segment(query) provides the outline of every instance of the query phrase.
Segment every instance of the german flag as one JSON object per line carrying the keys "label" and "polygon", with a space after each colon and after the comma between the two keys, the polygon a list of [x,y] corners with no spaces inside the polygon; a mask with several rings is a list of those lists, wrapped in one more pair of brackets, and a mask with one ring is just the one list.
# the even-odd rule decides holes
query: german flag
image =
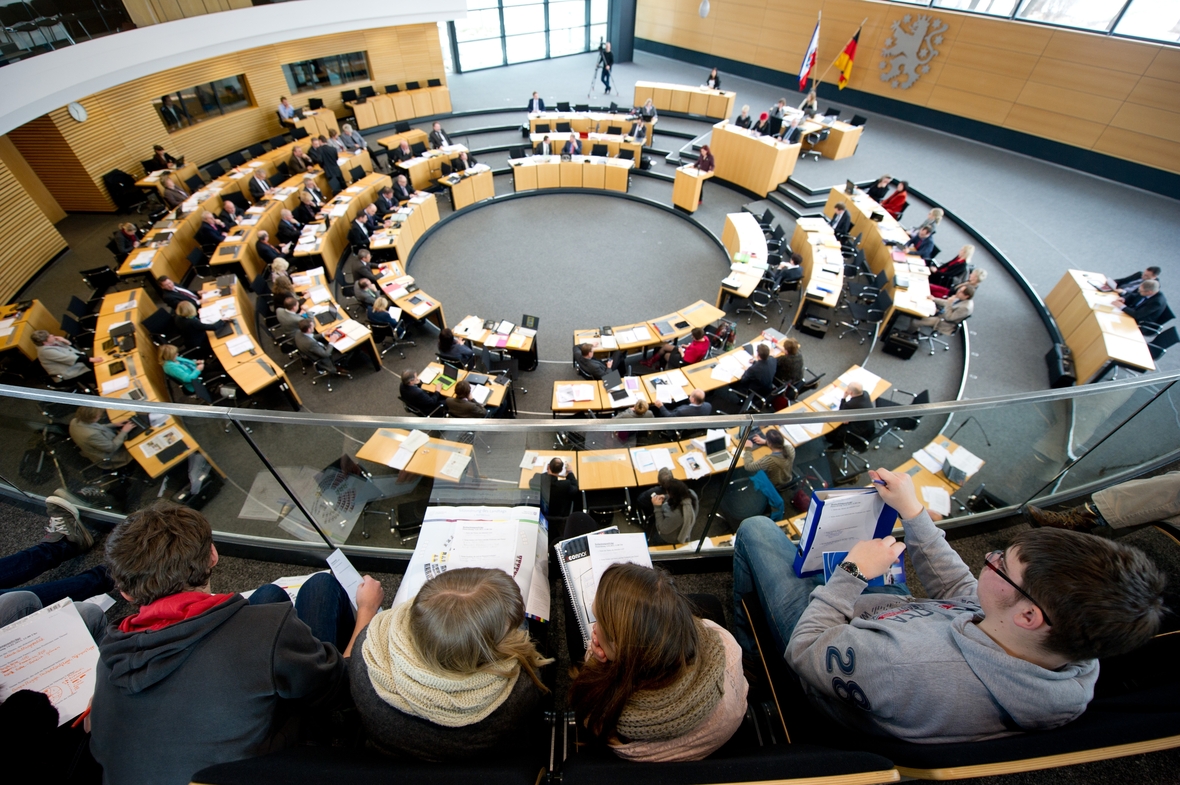
{"label": "german flag", "polygon": [[850,40],[835,62],[835,67],[839,70],[840,74],[838,80],[838,88],[842,90],[848,84],[859,39],[860,30],[859,27],[857,32]]}

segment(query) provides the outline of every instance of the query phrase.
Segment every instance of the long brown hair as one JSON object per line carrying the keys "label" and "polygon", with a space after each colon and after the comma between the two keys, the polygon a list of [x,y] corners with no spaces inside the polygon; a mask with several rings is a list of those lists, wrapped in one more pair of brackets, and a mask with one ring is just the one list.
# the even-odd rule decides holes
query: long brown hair
{"label": "long brown hair", "polygon": [[659,689],[675,682],[695,661],[699,647],[698,633],[689,603],[674,585],[671,575],[664,571],[631,564],[615,564],[605,571],[598,587],[594,608],[600,642],[604,640],[614,651],[614,657],[605,664],[590,657],[571,685],[570,702],[579,719],[594,735],[608,737],[614,734],[620,715],[633,695],[642,690]]}
{"label": "long brown hair", "polygon": [[539,689],[548,692],[538,676],[537,667],[550,662],[540,655],[524,628],[524,603],[518,585],[502,569],[462,568],[448,571],[427,582],[415,598],[410,613],[410,627],[418,653],[435,670],[454,674],[471,675],[505,659],[513,658]]}

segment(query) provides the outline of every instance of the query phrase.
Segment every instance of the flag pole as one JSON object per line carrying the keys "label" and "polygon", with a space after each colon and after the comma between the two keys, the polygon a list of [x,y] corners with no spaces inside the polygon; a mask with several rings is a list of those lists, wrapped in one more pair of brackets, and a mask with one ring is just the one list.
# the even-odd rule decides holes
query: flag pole
{"label": "flag pole", "polygon": [[[835,64],[845,49],[841,48],[840,52],[831,62],[820,77],[815,82],[817,83],[822,81],[822,80]],[[863,28],[863,26],[868,20],[867,16],[858,28],[855,34],[848,40],[851,41]]]}
{"label": "flag pole", "polygon": [[[817,13],[817,27],[818,29],[822,21],[822,7]],[[814,84],[814,77],[810,75],[808,77],[812,84]],[[817,50],[818,48],[818,40],[817,43]],[[810,87],[807,88],[809,91]]]}

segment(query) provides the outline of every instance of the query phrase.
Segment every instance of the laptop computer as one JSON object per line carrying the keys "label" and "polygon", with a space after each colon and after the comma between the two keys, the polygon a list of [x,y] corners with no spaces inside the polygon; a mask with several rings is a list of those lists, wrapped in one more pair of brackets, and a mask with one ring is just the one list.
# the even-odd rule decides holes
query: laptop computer
{"label": "laptop computer", "polygon": [[724,435],[716,438],[706,441],[704,445],[704,451],[709,462],[714,470],[720,470],[726,468],[729,464],[731,460],[731,456],[727,449],[727,439]]}
{"label": "laptop computer", "polygon": [[602,381],[606,390],[613,390],[622,386],[623,384],[620,372],[616,370],[612,370],[602,377]]}
{"label": "laptop computer", "polygon": [[472,386],[488,384],[489,379],[488,375],[475,373],[469,373],[465,378]]}
{"label": "laptop computer", "polygon": [[456,384],[461,370],[456,366],[450,363],[444,363],[442,373],[435,379],[434,383],[442,389],[447,390]]}
{"label": "laptop computer", "polygon": [[845,193],[848,195],[854,195],[856,191],[856,185],[854,181],[849,179],[846,180]]}

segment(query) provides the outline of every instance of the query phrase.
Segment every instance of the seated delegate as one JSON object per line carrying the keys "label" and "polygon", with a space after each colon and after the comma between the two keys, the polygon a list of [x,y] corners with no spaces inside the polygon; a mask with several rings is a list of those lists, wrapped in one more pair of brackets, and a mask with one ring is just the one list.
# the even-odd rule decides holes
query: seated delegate
{"label": "seated delegate", "polygon": [[113,469],[124,467],[132,461],[132,456],[124,446],[127,435],[135,426],[131,421],[118,425],[98,422],[105,414],[104,410],[92,407],[79,407],[69,425],[69,436],[84,457],[100,468]]}
{"label": "seated delegate", "polygon": [[627,760],[657,762],[701,760],[721,747],[740,726],[746,711],[748,686],[742,668],[742,651],[732,635],[716,623],[695,617],[687,598],[678,591],[671,576],[664,571],[627,563],[613,565],[604,572],[593,601],[596,619],[586,657],[570,687],[570,702],[578,723],[616,755]]}
{"label": "seated delegate", "polygon": [[742,106],[739,115],[733,120],[733,124],[739,127],[747,129],[751,127],[753,120],[749,113],[749,104]]}
{"label": "seated delegate", "polygon": [[1121,295],[1131,295],[1136,294],[1141,282],[1158,279],[1161,273],[1161,268],[1157,266],[1149,266],[1142,270],[1121,278],[1115,279],[1116,288],[1115,291]]}
{"label": "seated delegate", "polygon": [[964,285],[959,287],[951,297],[944,299],[934,298],[938,311],[935,316],[917,320],[913,323],[918,326],[930,326],[935,328],[939,333],[947,335],[953,334],[957,328],[957,324],[970,317],[973,313],[975,288],[969,285]]}
{"label": "seated delegate", "polygon": [[[851,433],[866,439],[872,438],[875,428],[872,420],[862,420],[844,423],[824,437],[828,443],[827,450],[834,450],[844,446],[847,434]],[[871,409],[875,407],[874,401],[859,382],[851,382],[846,387],[845,394],[840,403],[839,410],[850,410]]]}
{"label": "seated delegate", "polygon": [[199,319],[196,306],[190,302],[184,301],[175,306],[174,323],[184,342],[186,349],[195,350],[200,357],[207,358],[211,353],[208,332],[214,331],[225,324],[222,320],[206,324]]}
{"label": "seated delegate", "polygon": [[178,348],[171,344],[162,344],[158,350],[158,359],[165,374],[182,386],[184,390],[190,394],[194,393],[193,381],[199,379],[204,369],[205,364],[203,360],[196,361],[180,356]]}
{"label": "seated delegate", "polygon": [[468,345],[463,337],[454,335],[453,331],[449,328],[445,328],[440,331],[438,340],[437,351],[440,358],[450,361],[466,369],[472,367],[474,359],[474,350]]}
{"label": "seated delegate", "polygon": [[[1060,727],[1081,715],[1092,698],[1099,671],[1098,659],[1130,651],[1152,639],[1164,616],[1165,577],[1144,553],[1120,543],[1076,532],[1042,528],[1019,532],[1007,548],[989,553],[977,580],[920,503],[909,475],[880,469],[870,473],[884,502],[898,512],[905,530],[905,544],[888,537],[856,543],[825,586],[818,577],[798,578],[791,568],[797,549],[768,517],[743,520],[734,542],[734,597],[758,593],[774,639],[760,643],[784,654],[812,703],[834,720],[857,731],[926,744],[977,741]],[[867,581],[885,574],[904,549],[910,548],[914,569],[929,599],[911,597],[904,585],[869,587]],[[749,657],[759,657],[742,602],[735,603],[735,635]]]}
{"label": "seated delegate", "polygon": [[673,477],[661,481],[659,490],[650,497],[655,526],[655,531],[649,539],[651,545],[686,543],[693,539],[693,531],[699,511],[699,497],[683,482]]}
{"label": "seated delegate", "polygon": [[1162,322],[1168,306],[1165,295],[1160,291],[1160,284],[1157,279],[1143,281],[1138,287],[1137,294],[1117,299],[1116,304],[1124,305],[1123,312],[1134,319],[1138,324],[1149,323],[1158,323]]}
{"label": "seated delegate", "polygon": [[656,417],[665,417],[672,418],[676,417],[707,416],[712,415],[712,405],[705,400],[705,392],[698,388],[690,393],[688,402],[673,408],[668,407],[658,400],[651,404],[655,411]]}
{"label": "seated delegate", "polygon": [[880,177],[875,183],[868,188],[866,192],[870,198],[879,203],[883,200],[888,193],[893,180],[892,175],[886,174]]}
{"label": "seated delegate", "polygon": [[81,377],[93,372],[92,364],[104,361],[101,356],[90,356],[74,347],[67,338],[54,335],[44,330],[35,330],[30,338],[37,349],[38,362],[54,382],[60,382]]}
{"label": "seated delegate", "polygon": [[879,202],[880,206],[896,219],[901,215],[908,203],[907,200],[908,195],[906,181],[899,181],[895,189],[890,195]]}
{"label": "seated delegate", "polygon": [[540,713],[542,695],[548,692],[537,671],[553,661],[542,658],[524,626],[524,604],[518,585],[499,569],[453,568],[426,582],[413,600],[377,614],[355,640],[360,656],[353,656],[348,664],[352,694],[370,745],[383,754],[446,762],[513,755],[522,729]]}

